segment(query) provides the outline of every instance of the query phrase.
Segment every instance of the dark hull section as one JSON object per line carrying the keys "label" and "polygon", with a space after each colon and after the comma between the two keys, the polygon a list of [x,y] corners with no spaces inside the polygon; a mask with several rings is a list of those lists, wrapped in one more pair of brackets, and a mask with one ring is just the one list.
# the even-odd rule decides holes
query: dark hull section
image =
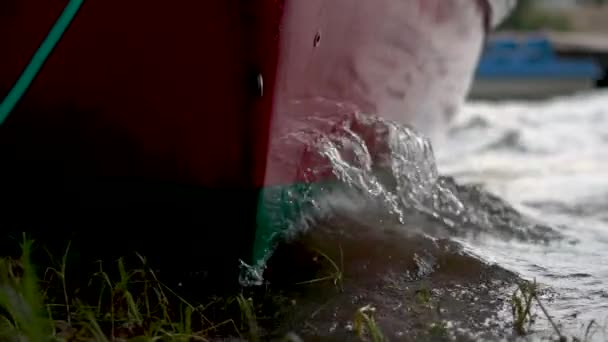
{"label": "dark hull section", "polygon": [[[276,32],[280,10],[273,0],[245,1],[178,1],[169,5],[159,1],[105,1],[86,2],[16,109],[0,129],[0,157],[3,173],[27,174],[34,177],[52,175],[120,177],[133,177],[215,187],[250,187],[256,183],[261,186],[261,172],[255,172],[256,168],[263,170],[255,155],[263,155],[272,91],[260,98],[256,82],[258,74],[264,75],[267,88],[272,89],[276,62],[277,42],[271,38]],[[40,2],[31,0],[9,0],[0,23],[0,43],[4,51],[0,60],[0,98],[4,98],[68,1],[62,0]]]}
{"label": "dark hull section", "polygon": [[[273,81],[278,57],[278,32],[282,6],[273,0],[174,1],[141,1],[91,0],[85,3],[21,101],[0,128],[0,227],[3,243],[14,244],[6,235],[17,236],[22,229],[32,231],[61,250],[70,236],[75,237],[90,262],[101,255],[112,258],[137,249],[159,263],[171,264],[170,269],[204,270],[211,276],[236,271],[239,259],[250,258],[258,190],[263,183],[269,118],[271,114]],[[66,5],[67,1],[7,0],[0,3],[0,102],[4,98]],[[263,75],[264,94],[258,84],[259,75]]]}
{"label": "dark hull section", "polygon": [[205,291],[233,291],[237,285],[240,260],[249,261],[253,251],[254,227],[252,223],[258,191],[254,189],[217,189],[180,185],[170,182],[146,182],[134,179],[85,178],[54,179],[51,184],[46,180],[39,180],[13,187],[3,186],[3,195],[10,194],[10,203],[3,201],[0,255],[20,256],[19,245],[24,231],[37,242],[34,257],[47,266],[49,251],[56,259],[63,254],[71,242],[68,264],[74,284],[86,284],[92,272],[98,268],[97,261],[102,259],[109,269],[114,270],[116,259],[125,256],[133,262],[130,267],[139,268],[142,264],[131,254],[136,251],[147,258],[148,264],[162,271],[160,275],[174,289],[180,281],[193,287],[194,293],[206,293]]}

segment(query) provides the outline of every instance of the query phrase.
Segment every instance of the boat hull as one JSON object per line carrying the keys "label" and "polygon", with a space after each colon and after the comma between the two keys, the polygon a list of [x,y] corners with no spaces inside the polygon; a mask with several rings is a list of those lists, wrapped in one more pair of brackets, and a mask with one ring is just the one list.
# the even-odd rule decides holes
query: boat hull
{"label": "boat hull", "polygon": [[[134,241],[150,242],[148,236],[183,253],[226,262],[215,265],[219,271],[250,257],[260,190],[270,186],[286,186],[303,181],[296,170],[307,165],[282,162],[280,157],[295,152],[280,145],[281,136],[300,127],[309,115],[332,116],[343,106],[411,125],[429,134],[439,131],[463,100],[469,86],[487,26],[490,5],[484,0],[334,0],[176,1],[169,4],[159,1],[87,0],[17,106],[0,128],[0,199],[4,211],[0,218],[1,229],[44,228],[53,235],[61,228],[87,230],[98,249],[107,250],[107,241],[135,246]],[[4,99],[68,1],[11,0],[0,3],[0,99]],[[149,229],[164,229],[163,233],[151,234]]]}

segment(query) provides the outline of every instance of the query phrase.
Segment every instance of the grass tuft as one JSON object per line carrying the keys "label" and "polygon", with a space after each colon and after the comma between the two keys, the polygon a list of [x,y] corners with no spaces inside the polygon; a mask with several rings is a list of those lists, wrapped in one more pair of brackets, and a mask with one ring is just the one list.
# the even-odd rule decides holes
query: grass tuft
{"label": "grass tuft", "polygon": [[513,318],[513,325],[515,333],[520,336],[525,336],[529,327],[530,327],[534,320],[531,309],[532,309],[532,303],[533,299],[536,295],[536,283],[530,283],[526,282],[519,285],[512,295],[511,305]]}
{"label": "grass tuft", "polygon": [[33,241],[24,236],[21,245],[22,255],[19,260],[13,260],[8,258],[0,259],[0,310],[4,313],[0,325],[0,340],[48,341],[53,330],[51,322],[46,316],[43,309],[42,300],[38,286],[38,280],[33,266],[31,262],[31,253]]}
{"label": "grass tuft", "polygon": [[373,316],[375,312],[375,308],[369,305],[367,305],[357,310],[355,314],[354,321],[354,330],[358,337],[364,340],[369,340],[373,342],[382,342],[386,341],[385,337],[377,324]]}
{"label": "grass tuft", "polygon": [[[241,336],[244,331],[250,341],[260,341],[260,331],[252,299],[248,299],[242,294],[225,300],[215,299],[206,305],[194,305],[173,291],[160,280],[141,255],[136,255],[140,266],[134,269],[129,269],[124,258],[118,259],[113,267],[107,269],[103,262],[98,262],[98,269],[90,279],[87,290],[95,295],[77,295],[81,289],[71,291],[69,287],[68,258],[70,247],[69,243],[60,264],[47,268],[41,281],[37,277],[35,268],[31,261],[33,241],[24,236],[21,246],[22,256],[18,259],[0,258],[0,341],[29,341],[34,342],[61,341],[206,341],[211,336]],[[230,303],[238,302],[241,329],[237,328],[239,319],[225,318],[231,316]],[[216,323],[206,317],[208,310],[217,318]]]}
{"label": "grass tuft", "polygon": [[331,258],[327,254],[317,249],[313,249],[316,253],[330,264],[332,271],[329,275],[297,283],[297,285],[311,284],[315,283],[328,281],[332,281],[334,285],[340,292],[344,292],[344,276],[343,271],[344,267],[343,258],[343,251],[340,245],[339,247],[340,253],[340,266]]}
{"label": "grass tuft", "polygon": [[448,328],[446,323],[442,321],[443,322],[434,323],[430,325],[429,330],[429,335],[432,337],[438,338],[443,337],[447,337],[448,335]]}
{"label": "grass tuft", "polygon": [[249,341],[257,342],[260,340],[259,331],[252,298],[246,298],[241,294],[236,297],[241,313],[241,321],[246,323],[248,330]]}
{"label": "grass tuft", "polygon": [[416,302],[419,304],[427,305],[431,303],[432,294],[428,287],[421,287],[420,289],[416,290],[415,295]]}
{"label": "grass tuft", "polygon": [[532,306],[534,301],[540,309],[544,316],[552,326],[555,336],[555,340],[562,342],[571,341],[576,342],[589,341],[597,331],[598,329],[593,330],[594,326],[596,329],[597,323],[593,320],[588,323],[583,339],[575,337],[568,337],[564,335],[538,296],[538,285],[535,280],[532,282],[525,282],[520,284],[513,294],[511,304],[513,316],[513,324],[514,332],[520,336],[524,336],[529,333],[534,322],[534,316],[532,312]]}

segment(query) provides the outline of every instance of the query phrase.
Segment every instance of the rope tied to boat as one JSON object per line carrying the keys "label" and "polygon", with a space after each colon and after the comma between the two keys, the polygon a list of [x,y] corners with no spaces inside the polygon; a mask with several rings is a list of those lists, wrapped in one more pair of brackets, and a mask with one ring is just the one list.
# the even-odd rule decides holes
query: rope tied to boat
{"label": "rope tied to boat", "polygon": [[24,95],[48,58],[51,53],[63,36],[65,32],[75,17],[85,0],[69,0],[62,13],[38,49],[35,53],[26,67],[4,100],[0,104],[0,125],[5,121]]}

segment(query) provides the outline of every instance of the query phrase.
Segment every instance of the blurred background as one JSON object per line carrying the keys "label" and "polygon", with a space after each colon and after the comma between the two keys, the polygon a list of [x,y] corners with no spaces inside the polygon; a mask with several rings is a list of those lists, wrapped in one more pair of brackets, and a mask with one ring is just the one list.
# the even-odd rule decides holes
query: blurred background
{"label": "blurred background", "polygon": [[529,31],[540,30],[575,31],[587,31],[608,33],[608,21],[606,21],[608,10],[608,0],[520,0],[514,14],[498,29],[503,30],[514,30]]}
{"label": "blurred background", "polygon": [[520,0],[512,16],[497,29],[489,38],[480,62],[471,94],[472,99],[536,98],[544,98],[608,86],[608,0]]}

